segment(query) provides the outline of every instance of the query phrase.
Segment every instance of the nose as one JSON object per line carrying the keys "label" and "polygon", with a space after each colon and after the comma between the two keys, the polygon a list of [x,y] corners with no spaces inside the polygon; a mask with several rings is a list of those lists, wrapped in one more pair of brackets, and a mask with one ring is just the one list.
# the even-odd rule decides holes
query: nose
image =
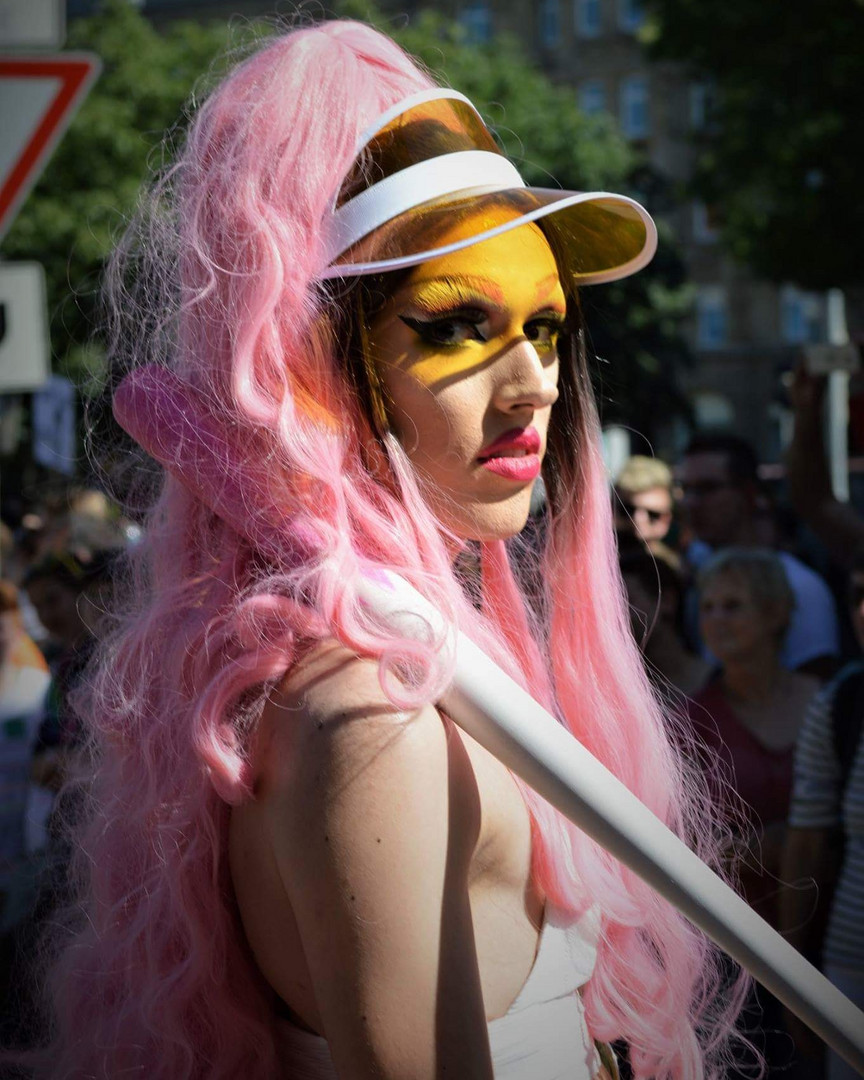
{"label": "nose", "polygon": [[513,343],[501,357],[496,365],[497,383],[495,389],[495,403],[502,411],[511,412],[521,408],[540,409],[553,405],[559,396],[558,385],[558,361],[554,354],[541,356],[533,344],[526,338],[521,338]]}

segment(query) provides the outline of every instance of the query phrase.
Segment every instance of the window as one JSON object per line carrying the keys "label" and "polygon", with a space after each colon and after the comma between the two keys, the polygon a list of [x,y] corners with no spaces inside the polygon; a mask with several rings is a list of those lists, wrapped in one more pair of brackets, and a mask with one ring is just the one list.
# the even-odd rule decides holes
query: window
{"label": "window", "polygon": [[716,99],[715,85],[709,81],[691,82],[689,89],[689,102],[690,126],[695,131],[702,131],[711,128]]}
{"label": "window", "polygon": [[560,41],[560,5],[559,0],[542,0],[538,10],[539,18],[539,32],[541,45],[546,48],[552,48],[558,45]]}
{"label": "window", "polygon": [[634,33],[642,27],[645,18],[642,0],[618,0],[618,23],[621,30]]}
{"label": "window", "polygon": [[488,42],[492,39],[492,15],[489,0],[472,0],[462,10],[459,17],[459,21],[466,32],[469,42],[477,44]]}
{"label": "window", "polygon": [[703,202],[694,202],[692,206],[692,235],[695,242],[708,244],[716,242],[718,238],[718,231],[711,211]]}
{"label": "window", "polygon": [[781,313],[781,336],[786,344],[803,344],[824,341],[826,333],[823,298],[818,294],[802,291],[793,286],[787,286],[782,289],[780,297]]}
{"label": "window", "polygon": [[581,84],[578,94],[579,108],[587,115],[594,115],[605,110],[606,106],[606,91],[603,83],[596,80],[590,80]]}
{"label": "window", "polygon": [[727,306],[725,290],[718,286],[707,286],[700,288],[697,300],[697,343],[700,348],[708,349],[721,347],[727,343]]}
{"label": "window", "polygon": [[600,0],[576,0],[575,20],[577,35],[584,38],[594,38],[601,35],[601,11]]}
{"label": "window", "polygon": [[735,409],[731,402],[725,395],[711,391],[705,391],[694,393],[692,402],[697,428],[706,429],[731,428],[735,421]]}
{"label": "window", "polygon": [[649,100],[647,79],[642,76],[631,76],[622,81],[620,89],[620,123],[623,133],[630,138],[641,138],[647,136],[649,132],[649,117],[648,110]]}

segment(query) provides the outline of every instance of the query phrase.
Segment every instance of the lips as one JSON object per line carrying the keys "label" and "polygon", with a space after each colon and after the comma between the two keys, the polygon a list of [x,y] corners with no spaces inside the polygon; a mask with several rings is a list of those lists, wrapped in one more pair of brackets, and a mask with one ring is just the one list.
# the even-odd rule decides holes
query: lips
{"label": "lips", "polygon": [[527,428],[516,428],[504,433],[482,450],[478,457],[479,463],[490,472],[510,480],[522,483],[533,481],[540,474],[541,462],[539,454],[541,447],[541,440],[538,432],[532,427]]}

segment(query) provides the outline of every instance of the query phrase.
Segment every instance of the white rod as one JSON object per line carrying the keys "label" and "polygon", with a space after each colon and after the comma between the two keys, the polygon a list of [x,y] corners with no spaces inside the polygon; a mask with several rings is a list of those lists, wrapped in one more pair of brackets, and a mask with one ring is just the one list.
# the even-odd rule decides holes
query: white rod
{"label": "white rod", "polygon": [[[864,1014],[760,917],[576,739],[464,634],[449,634],[449,647],[455,650],[455,673],[452,685],[439,704],[446,714],[578,827],[646,881],[805,1022],[858,1071],[864,1073]],[[377,612],[408,635],[428,638],[430,627],[436,636],[442,633],[441,615],[403,580],[388,577],[389,583],[367,581],[362,596]]]}

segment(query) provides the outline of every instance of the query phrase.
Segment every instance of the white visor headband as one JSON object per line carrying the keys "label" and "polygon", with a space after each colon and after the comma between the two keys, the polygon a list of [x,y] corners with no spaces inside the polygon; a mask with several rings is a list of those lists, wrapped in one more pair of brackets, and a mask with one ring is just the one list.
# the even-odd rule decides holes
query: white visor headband
{"label": "white visor headband", "polygon": [[[359,157],[382,131],[401,117],[410,125],[409,113],[427,110],[439,101],[444,109],[458,108],[483,133],[482,149],[447,150],[397,168],[331,209],[324,228],[325,267],[318,279],[343,278],[406,268],[473,245],[527,223],[550,216],[549,228],[566,234],[565,248],[573,253],[573,276],[579,285],[615,280],[633,273],[649,262],[657,247],[656,227],[646,210],[629,197],[605,192],[580,193],[527,187],[513,164],[496,147],[472,102],[456,91],[438,88],[410,96],[388,110],[358,140],[355,157]],[[518,208],[513,218],[451,243],[435,242],[434,234],[418,244],[415,234],[411,250],[399,251],[399,219],[422,207],[424,217],[441,224],[455,207],[482,207],[496,201],[496,195]],[[376,253],[373,234],[388,226],[388,248]],[[472,134],[466,125],[461,144],[471,144]]]}

